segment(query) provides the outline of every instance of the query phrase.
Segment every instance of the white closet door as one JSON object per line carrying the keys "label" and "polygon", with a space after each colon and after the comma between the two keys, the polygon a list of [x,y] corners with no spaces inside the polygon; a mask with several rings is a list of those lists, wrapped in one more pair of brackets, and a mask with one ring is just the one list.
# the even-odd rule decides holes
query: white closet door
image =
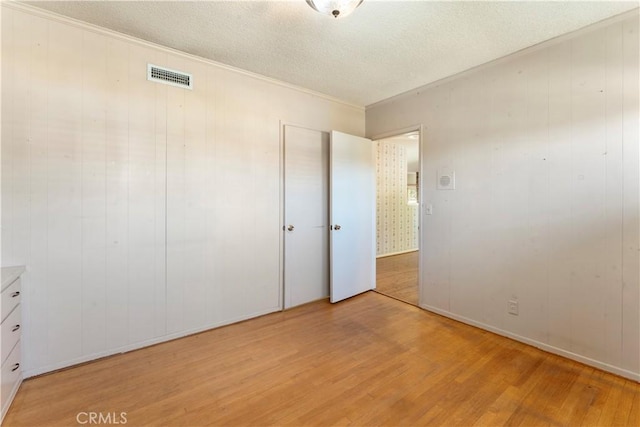
{"label": "white closet door", "polygon": [[285,309],[291,307],[327,297],[329,292],[329,275],[328,196],[329,190],[328,177],[329,133],[292,126],[284,126],[285,168],[285,212],[284,305]]}
{"label": "white closet door", "polygon": [[330,301],[334,303],[369,290],[375,288],[375,172],[374,144],[371,140],[338,132],[332,130],[330,146],[330,215],[331,219],[330,246]]}

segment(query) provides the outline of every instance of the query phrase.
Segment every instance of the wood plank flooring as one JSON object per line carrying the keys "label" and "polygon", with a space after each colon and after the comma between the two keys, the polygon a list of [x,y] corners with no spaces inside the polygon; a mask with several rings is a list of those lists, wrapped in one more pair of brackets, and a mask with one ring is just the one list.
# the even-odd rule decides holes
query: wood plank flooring
{"label": "wood plank flooring", "polygon": [[400,300],[417,306],[419,302],[418,295],[418,273],[419,251],[415,251],[408,253],[385,257],[377,258],[376,263],[376,291]]}
{"label": "wood plank flooring", "polygon": [[127,425],[136,426],[257,426],[261,425],[310,426],[352,425],[357,426],[441,426],[504,425],[515,426],[640,425],[640,388],[639,384],[442,317],[371,291],[337,304],[322,301],[50,374],[24,382],[5,420],[4,426],[77,425],[76,416],[79,412],[126,413]]}

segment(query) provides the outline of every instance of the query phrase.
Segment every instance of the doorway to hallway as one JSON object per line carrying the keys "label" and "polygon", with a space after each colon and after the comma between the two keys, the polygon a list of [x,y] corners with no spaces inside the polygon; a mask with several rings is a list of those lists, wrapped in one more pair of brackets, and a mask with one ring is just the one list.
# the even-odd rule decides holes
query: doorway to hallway
{"label": "doorway to hallway", "polygon": [[376,140],[376,181],[377,185],[376,206],[376,291],[414,305],[419,305],[420,215],[420,132],[416,130]]}

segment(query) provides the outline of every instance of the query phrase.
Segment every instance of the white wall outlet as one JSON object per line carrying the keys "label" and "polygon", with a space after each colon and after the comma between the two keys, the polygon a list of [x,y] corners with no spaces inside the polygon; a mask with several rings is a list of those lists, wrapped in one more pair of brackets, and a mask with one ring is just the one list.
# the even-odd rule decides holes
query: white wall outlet
{"label": "white wall outlet", "polygon": [[518,315],[518,301],[516,300],[509,300],[508,303],[508,313],[514,315]]}

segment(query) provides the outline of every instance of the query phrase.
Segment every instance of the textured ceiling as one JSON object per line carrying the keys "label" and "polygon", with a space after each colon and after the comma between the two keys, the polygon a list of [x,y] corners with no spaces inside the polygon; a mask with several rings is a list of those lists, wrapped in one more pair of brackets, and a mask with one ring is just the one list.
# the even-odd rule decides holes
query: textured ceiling
{"label": "textured ceiling", "polygon": [[318,14],[302,0],[290,1],[100,1],[25,2],[39,7],[136,37],[333,96],[355,104],[365,106],[501,57],[527,47],[637,7],[638,1],[621,2],[607,1],[530,2],[384,1],[367,0],[351,15],[340,20]]}

